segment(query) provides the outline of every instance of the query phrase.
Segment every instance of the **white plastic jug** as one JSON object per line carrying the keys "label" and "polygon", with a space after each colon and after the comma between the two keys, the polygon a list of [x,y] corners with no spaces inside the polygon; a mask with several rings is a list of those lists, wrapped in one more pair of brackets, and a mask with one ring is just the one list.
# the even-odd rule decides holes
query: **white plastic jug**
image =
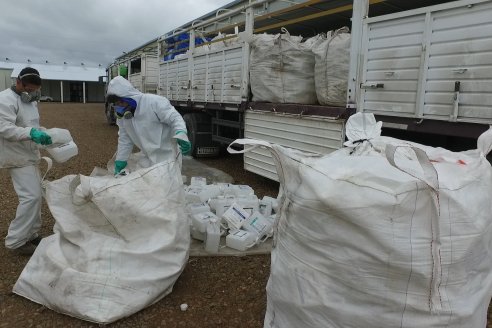
{"label": "white plastic jug", "polygon": [[264,196],[262,199],[262,201],[266,202],[270,202],[272,206],[272,209],[275,213],[278,212],[278,199],[268,196]]}
{"label": "white plastic jug", "polygon": [[206,185],[201,187],[201,191],[199,194],[200,200],[204,202],[209,200],[220,195],[221,193],[220,187],[216,185]]}
{"label": "white plastic jug", "polygon": [[258,242],[262,242],[266,240],[270,234],[272,229],[272,226],[271,222],[258,212],[255,212],[244,222],[242,226],[244,230],[257,234],[258,238]]}
{"label": "white plastic jug", "polygon": [[233,184],[227,183],[216,183],[217,186],[219,186],[221,193],[221,195],[228,196],[235,196],[235,195],[234,191],[235,187]]}
{"label": "white plastic jug", "polygon": [[194,215],[200,213],[206,212],[210,212],[210,208],[208,204],[204,203],[191,203],[186,206],[186,210],[190,215]]}
{"label": "white plastic jug", "polygon": [[218,222],[219,220],[215,214],[209,211],[210,212],[197,213],[199,214],[192,215],[192,223],[193,227],[197,229],[200,232],[204,233],[207,231],[207,227],[209,220],[213,218],[215,220]]}
{"label": "white plastic jug", "polygon": [[215,218],[211,218],[208,222],[206,230],[205,251],[209,252],[210,253],[218,253],[220,242],[220,237],[221,233],[220,230],[220,226],[216,219]]}
{"label": "white plastic jug", "polygon": [[205,177],[201,177],[195,176],[196,177],[191,177],[190,186],[197,187],[202,187],[207,185],[206,179]]}
{"label": "white plastic jug", "polygon": [[226,236],[226,246],[240,251],[244,251],[251,247],[255,245],[257,235],[258,234],[243,230],[234,230],[230,234]]}
{"label": "white plastic jug", "polygon": [[250,186],[246,185],[235,185],[233,191],[234,189],[234,194],[238,197],[247,197],[253,195],[254,195],[254,191]]}
{"label": "white plastic jug", "polygon": [[206,237],[206,234],[203,232],[198,231],[194,226],[191,226],[190,229],[190,233],[192,238],[197,240],[204,241],[205,241]]}
{"label": "white plastic jug", "polygon": [[52,128],[50,129],[46,129],[45,131],[51,138],[52,144],[55,145],[61,145],[66,144],[73,140],[73,139],[69,131],[69,130],[58,128]]}
{"label": "white plastic jug", "polygon": [[249,218],[250,214],[243,209],[242,207],[235,203],[233,203],[228,210],[224,212],[222,216],[227,222],[230,229],[240,229],[244,222]]}
{"label": "white plastic jug", "polygon": [[186,203],[200,203],[201,201],[199,194],[201,193],[202,189],[198,187],[186,187],[184,188],[185,192],[185,199]]}
{"label": "white plastic jug", "polygon": [[259,201],[259,211],[263,216],[267,217],[271,215],[272,215],[272,203],[263,199]]}
{"label": "white plastic jug", "polygon": [[235,201],[235,197],[231,196],[217,196],[217,197],[210,200],[209,203],[210,206],[215,212],[218,217],[222,217],[222,216],[226,210],[227,211],[230,207]]}
{"label": "white plastic jug", "polygon": [[249,196],[243,197],[237,197],[236,199],[236,203],[244,209],[250,215],[256,211],[259,211],[259,201],[256,195],[249,195]]}
{"label": "white plastic jug", "polygon": [[68,161],[70,159],[78,154],[78,148],[74,142],[70,140],[70,142],[63,144],[51,147],[46,149],[51,156],[56,162],[61,163]]}

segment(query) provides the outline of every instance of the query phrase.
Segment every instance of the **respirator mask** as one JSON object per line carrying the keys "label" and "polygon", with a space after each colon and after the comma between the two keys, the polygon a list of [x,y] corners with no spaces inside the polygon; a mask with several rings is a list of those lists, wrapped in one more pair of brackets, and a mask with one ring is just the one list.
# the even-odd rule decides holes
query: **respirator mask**
{"label": "respirator mask", "polygon": [[11,90],[13,91],[20,96],[21,101],[24,103],[30,103],[35,101],[39,101],[39,100],[41,96],[41,91],[39,90],[28,92],[24,91],[20,92],[17,91],[15,85],[13,86],[11,86]]}
{"label": "respirator mask", "polygon": [[137,106],[137,102],[134,99],[125,97],[118,97],[113,95],[109,95],[106,99],[110,102],[114,102],[115,104],[113,105],[115,112],[116,117],[119,119],[130,119],[134,117],[134,114]]}
{"label": "respirator mask", "polygon": [[22,102],[26,103],[30,103],[35,101],[39,101],[39,100],[41,96],[41,91],[39,90],[35,90],[37,91],[27,92],[25,91],[20,93],[20,97]]}
{"label": "respirator mask", "polygon": [[115,105],[114,107],[115,111],[115,114],[118,119],[129,119],[133,118],[134,110],[130,105],[124,106],[119,106]]}

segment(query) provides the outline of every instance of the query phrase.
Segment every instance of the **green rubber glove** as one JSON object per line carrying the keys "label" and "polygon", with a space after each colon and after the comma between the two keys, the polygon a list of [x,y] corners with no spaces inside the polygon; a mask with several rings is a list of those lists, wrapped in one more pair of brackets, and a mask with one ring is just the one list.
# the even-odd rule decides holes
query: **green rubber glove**
{"label": "green rubber glove", "polygon": [[30,132],[30,134],[31,140],[38,144],[44,145],[48,145],[52,144],[52,142],[51,138],[46,132],[38,130],[39,129],[33,128],[32,128]]}
{"label": "green rubber glove", "polygon": [[177,142],[181,151],[183,155],[187,155],[190,154],[192,145],[188,138],[187,133],[187,132],[183,130],[179,130],[175,132],[175,137],[177,140]]}
{"label": "green rubber glove", "polygon": [[115,164],[114,174],[117,175],[127,166],[127,161],[121,161],[117,160],[116,159]]}

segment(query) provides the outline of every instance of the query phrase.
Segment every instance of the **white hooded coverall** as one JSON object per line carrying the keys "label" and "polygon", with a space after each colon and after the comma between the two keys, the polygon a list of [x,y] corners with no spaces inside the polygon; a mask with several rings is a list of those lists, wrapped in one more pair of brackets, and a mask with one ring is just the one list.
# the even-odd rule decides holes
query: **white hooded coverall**
{"label": "white hooded coverall", "polygon": [[137,102],[137,106],[132,119],[117,119],[117,124],[119,127],[118,150],[117,148],[116,160],[123,161],[127,161],[132,151],[134,144],[140,149],[143,155],[137,164],[140,167],[148,167],[161,162],[176,159],[178,154],[176,142],[173,139],[177,130],[186,131],[186,126],[182,117],[170,103],[166,98],[158,95],[142,93],[133,87],[125,78],[118,76],[111,80],[108,86],[107,94],[125,98],[131,98]]}
{"label": "white hooded coverall", "polygon": [[7,168],[10,175],[19,200],[15,218],[10,224],[5,242],[7,248],[14,249],[37,237],[41,224],[41,215],[42,193],[38,165],[40,158],[38,147],[30,138],[31,128],[39,128],[39,116],[37,102],[27,103],[22,102],[19,95],[10,88],[0,92],[0,168]]}

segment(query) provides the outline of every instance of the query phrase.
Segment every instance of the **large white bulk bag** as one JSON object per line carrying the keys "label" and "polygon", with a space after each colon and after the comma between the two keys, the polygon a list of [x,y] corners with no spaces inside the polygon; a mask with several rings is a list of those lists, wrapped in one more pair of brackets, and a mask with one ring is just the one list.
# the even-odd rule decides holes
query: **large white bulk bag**
{"label": "large white bulk bag", "polygon": [[317,104],[314,80],[314,56],[310,48],[301,43],[302,38],[298,36],[292,36],[284,30],[284,33],[275,35],[263,34],[254,35],[250,41],[251,46],[250,67],[250,84],[253,97],[253,101],[260,101],[280,103]]}
{"label": "large white bulk bag", "polygon": [[313,45],[312,50],[315,56],[315,81],[316,93],[318,101],[321,105],[342,106],[346,105],[347,88],[348,82],[351,37],[348,28],[344,28],[330,32],[325,36],[317,38],[317,42]]}
{"label": "large white bulk bag", "polygon": [[219,34],[210,41],[212,42],[210,45],[210,51],[215,51],[225,49],[227,49],[231,47],[240,45],[240,40],[237,35],[233,34],[223,34],[219,32]]}
{"label": "large white bulk bag", "polygon": [[319,327],[356,328],[405,327],[428,328],[436,327],[481,328],[486,326],[488,305],[492,295],[492,169],[485,157],[491,143],[492,129],[482,136],[480,149],[463,152],[453,152],[366,133],[364,127],[376,134],[381,130],[372,117],[368,119],[356,114],[354,122],[347,122],[357,130],[347,133],[350,146],[325,156],[317,156],[257,141],[241,140],[235,141],[246,146],[245,152],[259,145],[271,149],[283,191],[271,259],[271,272],[267,287],[267,310],[263,327]]}
{"label": "large white bulk bag", "polygon": [[109,176],[90,177],[79,175],[70,175],[46,184],[46,201],[56,221],[53,235],[44,238],[24,269],[14,287],[13,292],[58,312],[90,321],[101,323],[109,323],[132,314],[152,304],[171,292],[174,284],[187,263],[190,242],[189,223],[184,213],[184,197],[179,162],[172,161],[162,163],[116,178]]}

